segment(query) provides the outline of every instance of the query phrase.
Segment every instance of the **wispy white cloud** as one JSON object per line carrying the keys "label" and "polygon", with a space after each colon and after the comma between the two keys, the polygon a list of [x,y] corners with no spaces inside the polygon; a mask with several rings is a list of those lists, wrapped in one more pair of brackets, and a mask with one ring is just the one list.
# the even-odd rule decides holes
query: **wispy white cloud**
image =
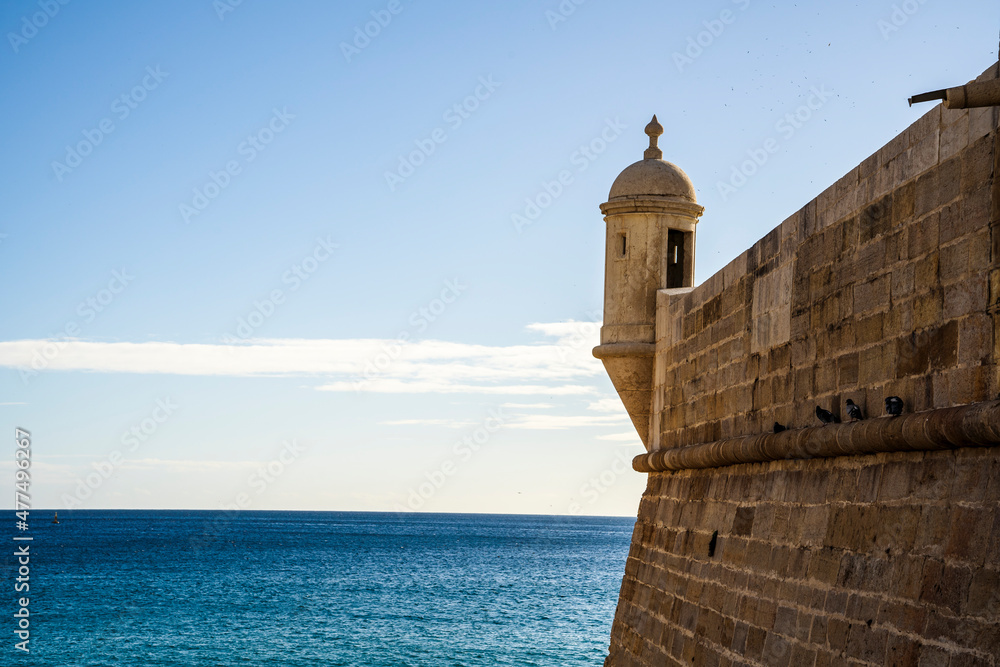
{"label": "wispy white cloud", "polygon": [[598,341],[599,322],[533,323],[526,328],[557,340],[533,345],[491,346],[431,340],[402,344],[395,340],[371,339],[256,339],[234,344],[175,343],[159,341],[135,342],[102,342],[78,340],[30,340],[0,341],[0,367],[34,369],[40,372],[71,371],[212,376],[311,376],[321,379],[316,389],[324,391],[363,391],[379,393],[448,393],[567,396],[596,393],[588,381],[604,373],[601,364],[589,352]]}
{"label": "wispy white cloud", "polygon": [[222,471],[226,472],[236,469],[256,470],[263,465],[267,465],[268,460],[255,461],[239,460],[233,461],[211,460],[192,460],[144,458],[143,459],[127,460],[120,464],[121,469],[153,469],[159,471],[170,471],[188,473],[192,473]]}
{"label": "wispy white cloud", "polygon": [[354,381],[338,381],[315,387],[323,391],[363,391],[377,393],[450,393],[475,394],[537,395],[559,396],[589,394],[596,392],[595,387],[584,385],[553,385],[473,384],[465,384],[450,382],[445,378],[433,380],[386,378],[379,378],[362,382]]}
{"label": "wispy white cloud", "polygon": [[638,435],[634,430],[630,432],[616,433],[596,436],[596,438],[602,440],[617,441],[633,443],[642,443]]}
{"label": "wispy white cloud", "polygon": [[556,406],[550,403],[522,403],[508,402],[501,404],[501,407],[507,409],[551,409]]}
{"label": "wispy white cloud", "polygon": [[443,426],[449,428],[463,428],[476,425],[475,421],[464,421],[445,419],[401,419],[381,422],[386,425],[403,425],[408,426],[412,425]]}
{"label": "wispy white cloud", "polygon": [[606,398],[602,398],[589,403],[587,409],[592,411],[603,412],[613,412],[626,413],[624,406],[618,397],[610,397]]}
{"label": "wispy white cloud", "polygon": [[617,426],[628,421],[627,415],[623,416],[565,415],[541,414],[539,415],[523,415],[515,418],[505,427],[515,429],[546,430],[560,430],[583,427],[606,426],[612,425]]}
{"label": "wispy white cloud", "polygon": [[16,406],[27,405],[27,403],[25,402],[0,402],[0,406]]}

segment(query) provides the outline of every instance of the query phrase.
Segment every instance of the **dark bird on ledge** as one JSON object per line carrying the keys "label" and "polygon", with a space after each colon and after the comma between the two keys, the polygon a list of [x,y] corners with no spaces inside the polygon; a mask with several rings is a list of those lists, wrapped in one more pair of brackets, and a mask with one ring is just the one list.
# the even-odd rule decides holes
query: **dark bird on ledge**
{"label": "dark bird on ledge", "polygon": [[848,416],[853,420],[861,420],[864,418],[861,410],[859,406],[854,403],[852,399],[846,399],[847,410]]}
{"label": "dark bird on ledge", "polygon": [[778,433],[787,430],[787,427],[783,425],[776,421],[775,421],[773,425],[773,433]]}
{"label": "dark bird on ledge", "polygon": [[818,405],[816,408],[816,415],[819,420],[825,424],[835,423],[839,423],[839,419],[831,412],[822,408]]}
{"label": "dark bird on ledge", "polygon": [[892,396],[885,398],[885,409],[887,414],[893,416],[898,416],[902,413],[904,405],[903,400],[897,396]]}

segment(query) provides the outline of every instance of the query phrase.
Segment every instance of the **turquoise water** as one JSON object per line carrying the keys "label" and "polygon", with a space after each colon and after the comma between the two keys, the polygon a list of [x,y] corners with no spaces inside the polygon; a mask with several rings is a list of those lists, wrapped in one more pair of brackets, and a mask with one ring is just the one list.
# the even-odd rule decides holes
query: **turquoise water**
{"label": "turquoise water", "polygon": [[602,665],[634,519],[542,516],[302,512],[81,511],[61,512],[59,525],[38,522],[41,512],[32,512],[29,655],[15,649],[16,577],[15,556],[4,557],[2,575],[7,596],[2,664],[45,665],[350,665],[369,666]]}

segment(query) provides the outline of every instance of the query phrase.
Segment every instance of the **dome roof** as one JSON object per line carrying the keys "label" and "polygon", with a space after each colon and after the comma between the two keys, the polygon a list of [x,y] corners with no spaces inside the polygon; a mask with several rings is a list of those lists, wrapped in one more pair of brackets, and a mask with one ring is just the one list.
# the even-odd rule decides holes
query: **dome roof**
{"label": "dome roof", "polygon": [[679,167],[662,159],[662,152],[657,146],[657,139],[664,131],[654,115],[651,122],[644,129],[650,140],[650,146],[644,153],[644,159],[630,165],[621,172],[612,185],[609,196],[611,200],[624,197],[662,196],[678,197],[696,204],[695,189],[690,179]]}
{"label": "dome roof", "polygon": [[652,195],[681,197],[692,202],[696,202],[695,188],[686,174],[674,164],[660,159],[643,159],[625,168],[615,180],[610,190],[609,199],[620,197],[648,196]]}

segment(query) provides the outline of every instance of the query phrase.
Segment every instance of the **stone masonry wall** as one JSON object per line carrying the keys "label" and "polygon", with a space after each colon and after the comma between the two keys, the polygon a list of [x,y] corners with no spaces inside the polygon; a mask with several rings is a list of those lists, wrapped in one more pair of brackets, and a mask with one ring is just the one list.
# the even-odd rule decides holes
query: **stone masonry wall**
{"label": "stone masonry wall", "polygon": [[[851,398],[870,416],[882,415],[884,396],[901,395],[909,412],[993,400],[998,389],[996,320],[1000,298],[1000,189],[993,177],[999,170],[998,109],[949,110],[937,106],[706,282],[687,294],[658,293],[652,448],[673,448],[770,431],[775,420],[793,429],[816,425],[816,404],[843,414],[844,399]],[[649,475],[637,522],[611,638],[609,665],[825,665],[829,664],[996,665],[1000,649],[1000,450],[992,448],[783,461]],[[996,64],[982,76],[997,78]]]}
{"label": "stone masonry wall", "polygon": [[654,390],[660,410],[658,429],[660,447],[673,447],[765,432],[777,421],[796,428],[816,424],[814,410],[817,403],[837,413],[849,396],[869,414],[881,415],[884,395],[903,396],[910,411],[970,403],[997,396],[990,294],[992,178],[997,126],[996,109],[948,110],[939,105],[696,289],[684,296],[659,292]]}
{"label": "stone masonry wall", "polygon": [[[613,630],[608,665],[730,665],[911,665],[952,667],[997,664],[1000,646],[1000,452],[993,448],[736,465],[725,469],[652,474],[638,514]],[[708,549],[717,530],[715,555]]]}

